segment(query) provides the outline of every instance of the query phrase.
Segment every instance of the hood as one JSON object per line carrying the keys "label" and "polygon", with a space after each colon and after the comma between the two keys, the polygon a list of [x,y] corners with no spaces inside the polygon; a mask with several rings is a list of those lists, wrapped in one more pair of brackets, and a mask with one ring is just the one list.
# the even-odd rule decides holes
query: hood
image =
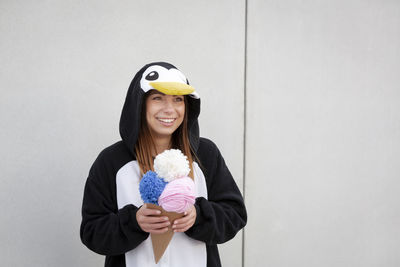
{"label": "hood", "polygon": [[121,137],[124,143],[132,154],[135,155],[135,145],[138,137],[140,126],[141,113],[143,98],[146,92],[152,89],[156,89],[167,94],[177,94],[187,95],[188,113],[188,126],[190,143],[195,152],[197,151],[199,143],[199,133],[198,118],[200,111],[200,97],[189,84],[187,79],[174,65],[164,62],[153,62],[142,67],[135,75],[129,87],[121,115],[119,128]]}

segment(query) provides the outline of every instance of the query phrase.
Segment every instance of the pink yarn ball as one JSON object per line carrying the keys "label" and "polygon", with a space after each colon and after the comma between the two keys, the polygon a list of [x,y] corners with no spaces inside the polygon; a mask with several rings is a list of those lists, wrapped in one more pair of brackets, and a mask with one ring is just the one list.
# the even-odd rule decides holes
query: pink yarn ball
{"label": "pink yarn ball", "polygon": [[195,196],[194,183],[192,179],[188,177],[184,177],[182,178],[178,178],[170,182],[166,185],[164,190],[160,196],[158,200],[159,205],[165,210],[169,212],[173,212],[182,213],[188,210],[195,202]]}

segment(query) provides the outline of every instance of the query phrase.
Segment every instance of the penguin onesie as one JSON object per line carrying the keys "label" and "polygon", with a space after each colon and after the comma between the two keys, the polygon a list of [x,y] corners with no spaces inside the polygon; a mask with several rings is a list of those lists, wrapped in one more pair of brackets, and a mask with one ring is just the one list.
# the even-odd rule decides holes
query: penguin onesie
{"label": "penguin onesie", "polygon": [[[200,112],[200,97],[189,84],[185,76],[171,64],[163,62],[157,62],[146,65],[135,75],[128,90],[120,121],[120,133],[122,140],[104,149],[98,156],[91,168],[85,185],[82,209],[82,220],[80,230],[81,241],[92,251],[106,256],[105,267],[150,267],[154,266],[189,267],[221,266],[217,245],[233,238],[239,230],[245,226],[247,218],[246,210],[242,196],[216,145],[208,139],[199,137],[198,116]],[[136,212],[144,204],[139,192],[139,183],[141,178],[140,169],[135,156],[135,145],[139,134],[142,103],[145,93],[153,89],[170,94],[188,94],[188,119],[189,141],[199,161],[193,163],[193,168],[196,196],[195,206],[197,215],[194,225],[184,233],[175,233],[168,247],[159,262],[155,264],[150,234],[141,229],[136,219]]]}

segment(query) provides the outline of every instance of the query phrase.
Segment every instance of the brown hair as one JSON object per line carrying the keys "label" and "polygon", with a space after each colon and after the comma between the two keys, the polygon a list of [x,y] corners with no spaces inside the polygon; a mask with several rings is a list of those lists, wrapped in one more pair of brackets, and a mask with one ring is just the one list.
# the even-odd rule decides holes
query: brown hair
{"label": "brown hair", "polygon": [[[146,116],[146,102],[147,98],[151,95],[151,90],[144,95],[142,103],[140,129],[138,139],[135,145],[135,150],[136,158],[138,162],[140,169],[142,175],[150,170],[154,170],[153,165],[154,158],[151,152],[156,151],[154,141],[147,123]],[[193,158],[197,158],[196,157],[193,150],[190,144],[189,138],[188,127],[188,105],[187,96],[184,96],[185,110],[184,118],[180,126],[176,129],[172,135],[171,140],[171,148],[180,149],[187,158],[189,162],[190,170],[189,176],[194,180],[193,171]]]}

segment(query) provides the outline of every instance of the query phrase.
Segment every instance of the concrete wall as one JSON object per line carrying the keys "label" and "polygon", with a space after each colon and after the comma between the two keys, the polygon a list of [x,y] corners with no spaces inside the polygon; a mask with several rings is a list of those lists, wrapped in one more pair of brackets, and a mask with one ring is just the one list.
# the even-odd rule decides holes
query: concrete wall
{"label": "concrete wall", "polygon": [[396,1],[264,1],[260,0],[236,1],[141,1],[0,1],[0,157],[0,209],[0,255],[4,266],[103,266],[103,257],[89,251],[79,240],[80,209],[84,183],[90,166],[101,149],[119,139],[118,122],[126,91],[134,73],[144,64],[159,60],[170,61],[183,71],[202,96],[201,134],[214,140],[220,148],[237,182],[245,194],[249,217],[243,240],[241,231],[232,241],[220,246],[223,266],[276,266],[399,266],[400,258],[398,224],[400,220],[399,203],[400,115],[399,60],[400,4]]}
{"label": "concrete wall", "polygon": [[245,232],[245,266],[271,266],[275,267],[298,266],[365,266],[400,266],[400,234],[398,227],[400,220],[400,163],[400,60],[400,1],[275,1],[249,0],[248,5],[248,22],[246,162],[245,190],[250,219]]}

